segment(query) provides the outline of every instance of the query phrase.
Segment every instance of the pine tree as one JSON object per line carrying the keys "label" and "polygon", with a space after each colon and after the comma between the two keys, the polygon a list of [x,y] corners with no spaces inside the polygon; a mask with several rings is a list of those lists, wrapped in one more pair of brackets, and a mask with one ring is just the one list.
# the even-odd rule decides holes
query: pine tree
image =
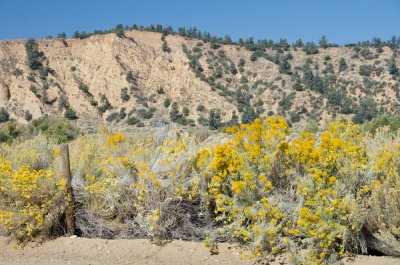
{"label": "pine tree", "polygon": [[344,58],[342,56],[339,61],[339,72],[342,72],[347,70],[348,66]]}
{"label": "pine tree", "polygon": [[320,47],[324,49],[328,48],[328,41],[325,35],[323,35],[320,40],[319,43]]}
{"label": "pine tree", "polygon": [[212,129],[219,129],[217,128],[221,127],[221,113],[220,109],[211,109],[209,113],[209,127]]}
{"label": "pine tree", "polygon": [[399,75],[399,70],[396,63],[396,58],[394,53],[388,63],[389,73],[389,75],[390,73],[395,80]]}

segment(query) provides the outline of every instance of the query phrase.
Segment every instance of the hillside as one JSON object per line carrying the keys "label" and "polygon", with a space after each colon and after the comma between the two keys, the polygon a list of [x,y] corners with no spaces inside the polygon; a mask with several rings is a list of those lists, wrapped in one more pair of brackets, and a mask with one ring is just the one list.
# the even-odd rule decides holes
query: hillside
{"label": "hillside", "polygon": [[252,49],[247,45],[225,45],[170,34],[166,36],[161,33],[127,29],[121,36],[114,33],[92,36],[82,39],[41,39],[29,43],[25,40],[0,41],[0,107],[4,107],[13,118],[22,123],[45,115],[66,116],[72,119],[78,118],[78,124],[109,122],[123,124],[129,119],[131,126],[153,126],[161,122],[173,122],[185,125],[219,127],[224,122],[249,122],[256,116],[264,117],[279,113],[295,125],[301,125],[311,119],[324,122],[338,115],[342,115],[361,123],[380,113],[399,113],[399,93],[397,49],[384,45],[377,48],[372,46],[332,47],[307,49],[288,45],[281,48]]}

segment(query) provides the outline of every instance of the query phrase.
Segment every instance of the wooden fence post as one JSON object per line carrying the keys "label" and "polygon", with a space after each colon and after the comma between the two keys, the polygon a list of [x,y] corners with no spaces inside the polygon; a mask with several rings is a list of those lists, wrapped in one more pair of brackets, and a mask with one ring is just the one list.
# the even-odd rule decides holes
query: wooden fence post
{"label": "wooden fence post", "polygon": [[74,210],[74,204],[75,204],[73,191],[72,186],[72,179],[71,175],[70,168],[69,149],[68,144],[61,144],[60,147],[61,151],[62,167],[62,172],[63,176],[66,181],[67,189],[67,198],[68,202],[67,203],[66,214],[67,234],[70,236],[75,235],[76,230]]}

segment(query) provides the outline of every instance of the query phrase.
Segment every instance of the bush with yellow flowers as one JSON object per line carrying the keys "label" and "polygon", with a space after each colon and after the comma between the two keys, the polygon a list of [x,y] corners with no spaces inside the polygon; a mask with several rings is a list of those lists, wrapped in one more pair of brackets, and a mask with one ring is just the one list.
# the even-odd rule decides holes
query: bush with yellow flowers
{"label": "bush with yellow flowers", "polygon": [[[374,216],[376,231],[386,231],[392,235],[391,245],[399,243],[398,216],[400,205],[398,189],[393,186],[399,182],[398,172],[399,164],[397,145],[393,145],[394,138],[390,139],[391,148],[375,147],[379,158],[373,158],[367,150],[367,143],[360,130],[359,126],[342,121],[334,122],[324,131],[316,135],[308,132],[299,134],[291,133],[286,123],[281,117],[277,116],[262,121],[257,118],[252,124],[226,130],[234,134],[231,140],[214,148],[203,149],[196,156],[196,170],[206,182],[206,188],[208,209],[216,223],[213,239],[235,240],[248,246],[257,254],[268,252],[278,253],[282,251],[289,252],[295,263],[313,263],[336,262],[346,251],[365,252],[368,246],[362,231],[370,223],[372,213],[368,210],[372,207],[382,215],[381,207],[392,214],[382,217]],[[391,187],[382,192],[383,182]],[[375,232],[375,238],[381,235]],[[211,245],[209,239],[206,244]]]}
{"label": "bush with yellow flowers", "polygon": [[88,135],[81,137],[71,144],[72,172],[74,176],[74,186],[75,196],[79,205],[77,219],[78,227],[84,236],[93,237],[147,237],[151,238],[164,237],[172,237],[172,233],[179,238],[198,238],[201,228],[197,228],[188,218],[187,212],[199,213],[199,202],[190,199],[196,190],[195,180],[187,177],[190,165],[189,161],[198,148],[194,139],[185,133],[167,132],[165,138],[156,143],[156,138],[152,134],[140,135],[126,135],[105,130],[93,135]]}
{"label": "bush with yellow flowers", "polygon": [[65,206],[65,181],[58,175],[49,170],[42,169],[38,170],[32,169],[30,165],[26,165],[18,168],[13,168],[11,161],[2,156],[0,159],[0,223],[5,233],[9,235],[20,243],[35,239],[38,237],[47,237],[51,229],[61,215]]}
{"label": "bush with yellow flowers", "polygon": [[[287,253],[294,264],[328,264],[336,262],[347,252],[366,253],[371,250],[400,257],[400,134],[391,132],[388,128],[379,129],[373,134],[364,134],[358,125],[339,120],[317,133],[293,131],[282,117],[276,116],[263,120],[257,119],[251,124],[227,128],[224,134],[215,135],[203,142],[188,132],[174,130],[129,134],[103,129],[97,133],[84,135],[70,143],[70,154],[78,231],[85,237],[126,238],[146,237],[153,239],[204,239],[213,253],[217,252],[216,244],[221,241],[238,242],[257,255]],[[0,233],[10,234],[21,241],[49,234],[63,211],[66,203],[64,184],[58,173],[62,169],[58,158],[59,149],[43,137],[39,136],[17,145],[0,145]]]}

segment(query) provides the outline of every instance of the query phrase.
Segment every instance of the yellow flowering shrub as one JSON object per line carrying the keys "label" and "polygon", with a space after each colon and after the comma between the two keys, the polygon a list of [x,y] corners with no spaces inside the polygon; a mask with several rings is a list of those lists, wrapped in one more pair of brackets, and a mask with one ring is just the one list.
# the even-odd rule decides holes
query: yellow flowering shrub
{"label": "yellow flowering shrub", "polygon": [[197,188],[195,179],[185,178],[189,165],[188,161],[192,156],[193,148],[197,148],[192,138],[185,134],[176,134],[170,133],[171,137],[167,137],[160,145],[156,145],[152,135],[131,136],[120,133],[115,134],[106,130],[94,135],[87,135],[80,138],[71,144],[72,171],[74,176],[80,184],[75,190],[79,203],[85,205],[85,219],[78,218],[78,225],[85,236],[104,236],[100,230],[99,225],[112,236],[132,234],[154,238],[165,232],[161,232],[166,216],[166,209],[168,202],[175,199],[190,201]]}
{"label": "yellow flowering shrub", "polygon": [[196,166],[199,173],[207,182],[208,206],[209,210],[219,225],[217,232],[222,238],[228,235],[251,246],[253,251],[260,254],[266,250],[278,251],[281,244],[278,235],[287,222],[282,208],[273,196],[275,185],[282,185],[290,180],[293,175],[287,169],[287,160],[285,156],[285,150],[289,147],[284,141],[289,131],[287,124],[281,117],[277,116],[272,118],[268,118],[265,123],[257,118],[252,124],[242,125],[231,140],[210,150],[201,150],[196,157]]}
{"label": "yellow flowering shrub", "polygon": [[57,220],[62,213],[65,202],[65,181],[58,175],[49,170],[34,170],[28,164],[19,168],[13,168],[11,161],[4,157],[0,157],[0,226],[5,232],[21,243],[28,240],[32,240],[40,236],[49,236],[48,232],[56,219]]}
{"label": "yellow flowering shrub", "polygon": [[[394,214],[390,216],[396,220],[400,209],[398,191],[393,184],[399,182],[398,170],[399,166],[398,151],[394,152],[397,147],[385,148],[374,161],[367,151],[366,141],[358,125],[340,121],[334,122],[324,131],[316,135],[308,132],[299,135],[291,133],[285,121],[278,116],[268,118],[263,122],[257,118],[252,124],[225,130],[234,135],[231,140],[214,148],[200,151],[196,158],[196,170],[207,183],[206,188],[208,208],[217,224],[215,231],[214,240],[226,238],[244,243],[253,250],[255,254],[263,254],[266,250],[274,252],[288,251],[295,263],[329,263],[337,261],[346,251],[364,252],[366,247],[360,234],[368,214],[367,208],[371,207],[371,203],[378,203],[374,207],[378,210],[385,200],[395,203],[395,206],[387,204],[383,207]],[[386,224],[391,224],[389,231],[395,236],[399,235],[398,222],[380,219]],[[382,190],[382,182],[392,185],[385,194]],[[370,172],[375,166],[375,173]],[[206,243],[211,246],[209,238]]]}
{"label": "yellow flowering shrub", "polygon": [[[71,167],[76,204],[77,227],[84,237],[129,237],[204,239],[213,253],[217,253],[217,241],[238,241],[257,255],[288,252],[294,264],[328,264],[336,262],[348,251],[366,253],[372,249],[387,254],[400,256],[400,136],[384,128],[371,135],[363,135],[358,125],[339,120],[331,123],[326,129],[317,133],[293,131],[282,117],[274,116],[263,120],[257,119],[251,124],[232,127],[204,142],[200,142],[188,132],[171,130],[157,133],[127,134],[104,129],[95,134],[84,135],[70,143]],[[0,145],[0,233],[10,234],[21,241],[47,235],[66,205],[64,183],[57,172],[61,172],[60,149],[41,136],[14,146]]]}

